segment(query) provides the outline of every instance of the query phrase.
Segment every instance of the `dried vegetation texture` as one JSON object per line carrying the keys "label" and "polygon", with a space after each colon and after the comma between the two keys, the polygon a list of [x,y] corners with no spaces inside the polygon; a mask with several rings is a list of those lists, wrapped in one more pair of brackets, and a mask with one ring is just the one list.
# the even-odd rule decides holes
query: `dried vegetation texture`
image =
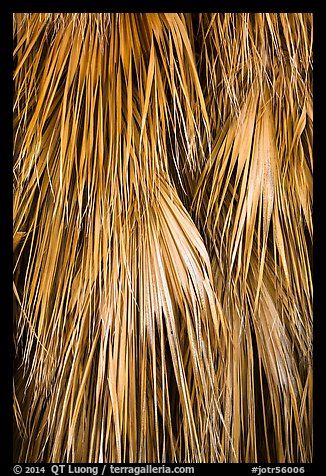
{"label": "dried vegetation texture", "polygon": [[312,123],[312,15],[305,13],[224,13],[206,14],[156,13],[92,14],[16,13],[14,17],[14,317],[15,370],[14,374],[15,460],[25,462],[306,462],[312,461]]}

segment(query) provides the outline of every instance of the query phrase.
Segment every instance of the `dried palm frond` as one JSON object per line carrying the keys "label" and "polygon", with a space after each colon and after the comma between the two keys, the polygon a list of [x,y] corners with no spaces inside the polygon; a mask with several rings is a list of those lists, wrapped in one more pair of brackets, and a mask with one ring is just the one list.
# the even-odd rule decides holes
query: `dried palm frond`
{"label": "dried palm frond", "polygon": [[14,249],[15,341],[14,412],[16,417],[15,460],[23,462],[310,462],[312,457],[312,293],[311,270],[312,227],[312,15],[297,13],[218,14],[128,13],[120,14],[18,13],[14,15]]}

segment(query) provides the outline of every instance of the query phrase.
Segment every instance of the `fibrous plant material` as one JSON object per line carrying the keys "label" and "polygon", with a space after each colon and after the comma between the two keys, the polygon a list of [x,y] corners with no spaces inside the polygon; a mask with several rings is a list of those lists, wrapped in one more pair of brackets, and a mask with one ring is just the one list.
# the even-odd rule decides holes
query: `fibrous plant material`
{"label": "fibrous plant material", "polygon": [[306,462],[312,461],[312,118],[312,15],[307,13],[214,13],[210,14],[154,13],[14,13],[14,370],[15,461],[26,462]]}

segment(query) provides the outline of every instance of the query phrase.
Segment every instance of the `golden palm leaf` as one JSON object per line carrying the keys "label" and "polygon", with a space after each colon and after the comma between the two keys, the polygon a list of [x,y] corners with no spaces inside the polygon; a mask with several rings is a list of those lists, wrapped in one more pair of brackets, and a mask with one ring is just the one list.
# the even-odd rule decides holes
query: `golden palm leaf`
{"label": "golden palm leaf", "polygon": [[300,13],[227,13],[205,14],[156,13],[18,14],[14,14],[14,297],[15,374],[14,378],[15,460],[25,462],[311,462],[312,458],[312,290],[311,267],[312,235],[312,15]]}

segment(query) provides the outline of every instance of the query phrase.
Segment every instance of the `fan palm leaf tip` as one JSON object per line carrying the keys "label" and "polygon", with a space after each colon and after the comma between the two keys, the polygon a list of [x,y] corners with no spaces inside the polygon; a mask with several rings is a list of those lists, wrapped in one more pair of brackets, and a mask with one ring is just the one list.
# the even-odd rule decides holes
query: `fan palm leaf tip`
{"label": "fan palm leaf tip", "polygon": [[312,134],[312,13],[14,13],[14,191],[13,200],[14,240],[14,459],[19,462],[179,462],[274,462],[303,463],[312,461]]}

